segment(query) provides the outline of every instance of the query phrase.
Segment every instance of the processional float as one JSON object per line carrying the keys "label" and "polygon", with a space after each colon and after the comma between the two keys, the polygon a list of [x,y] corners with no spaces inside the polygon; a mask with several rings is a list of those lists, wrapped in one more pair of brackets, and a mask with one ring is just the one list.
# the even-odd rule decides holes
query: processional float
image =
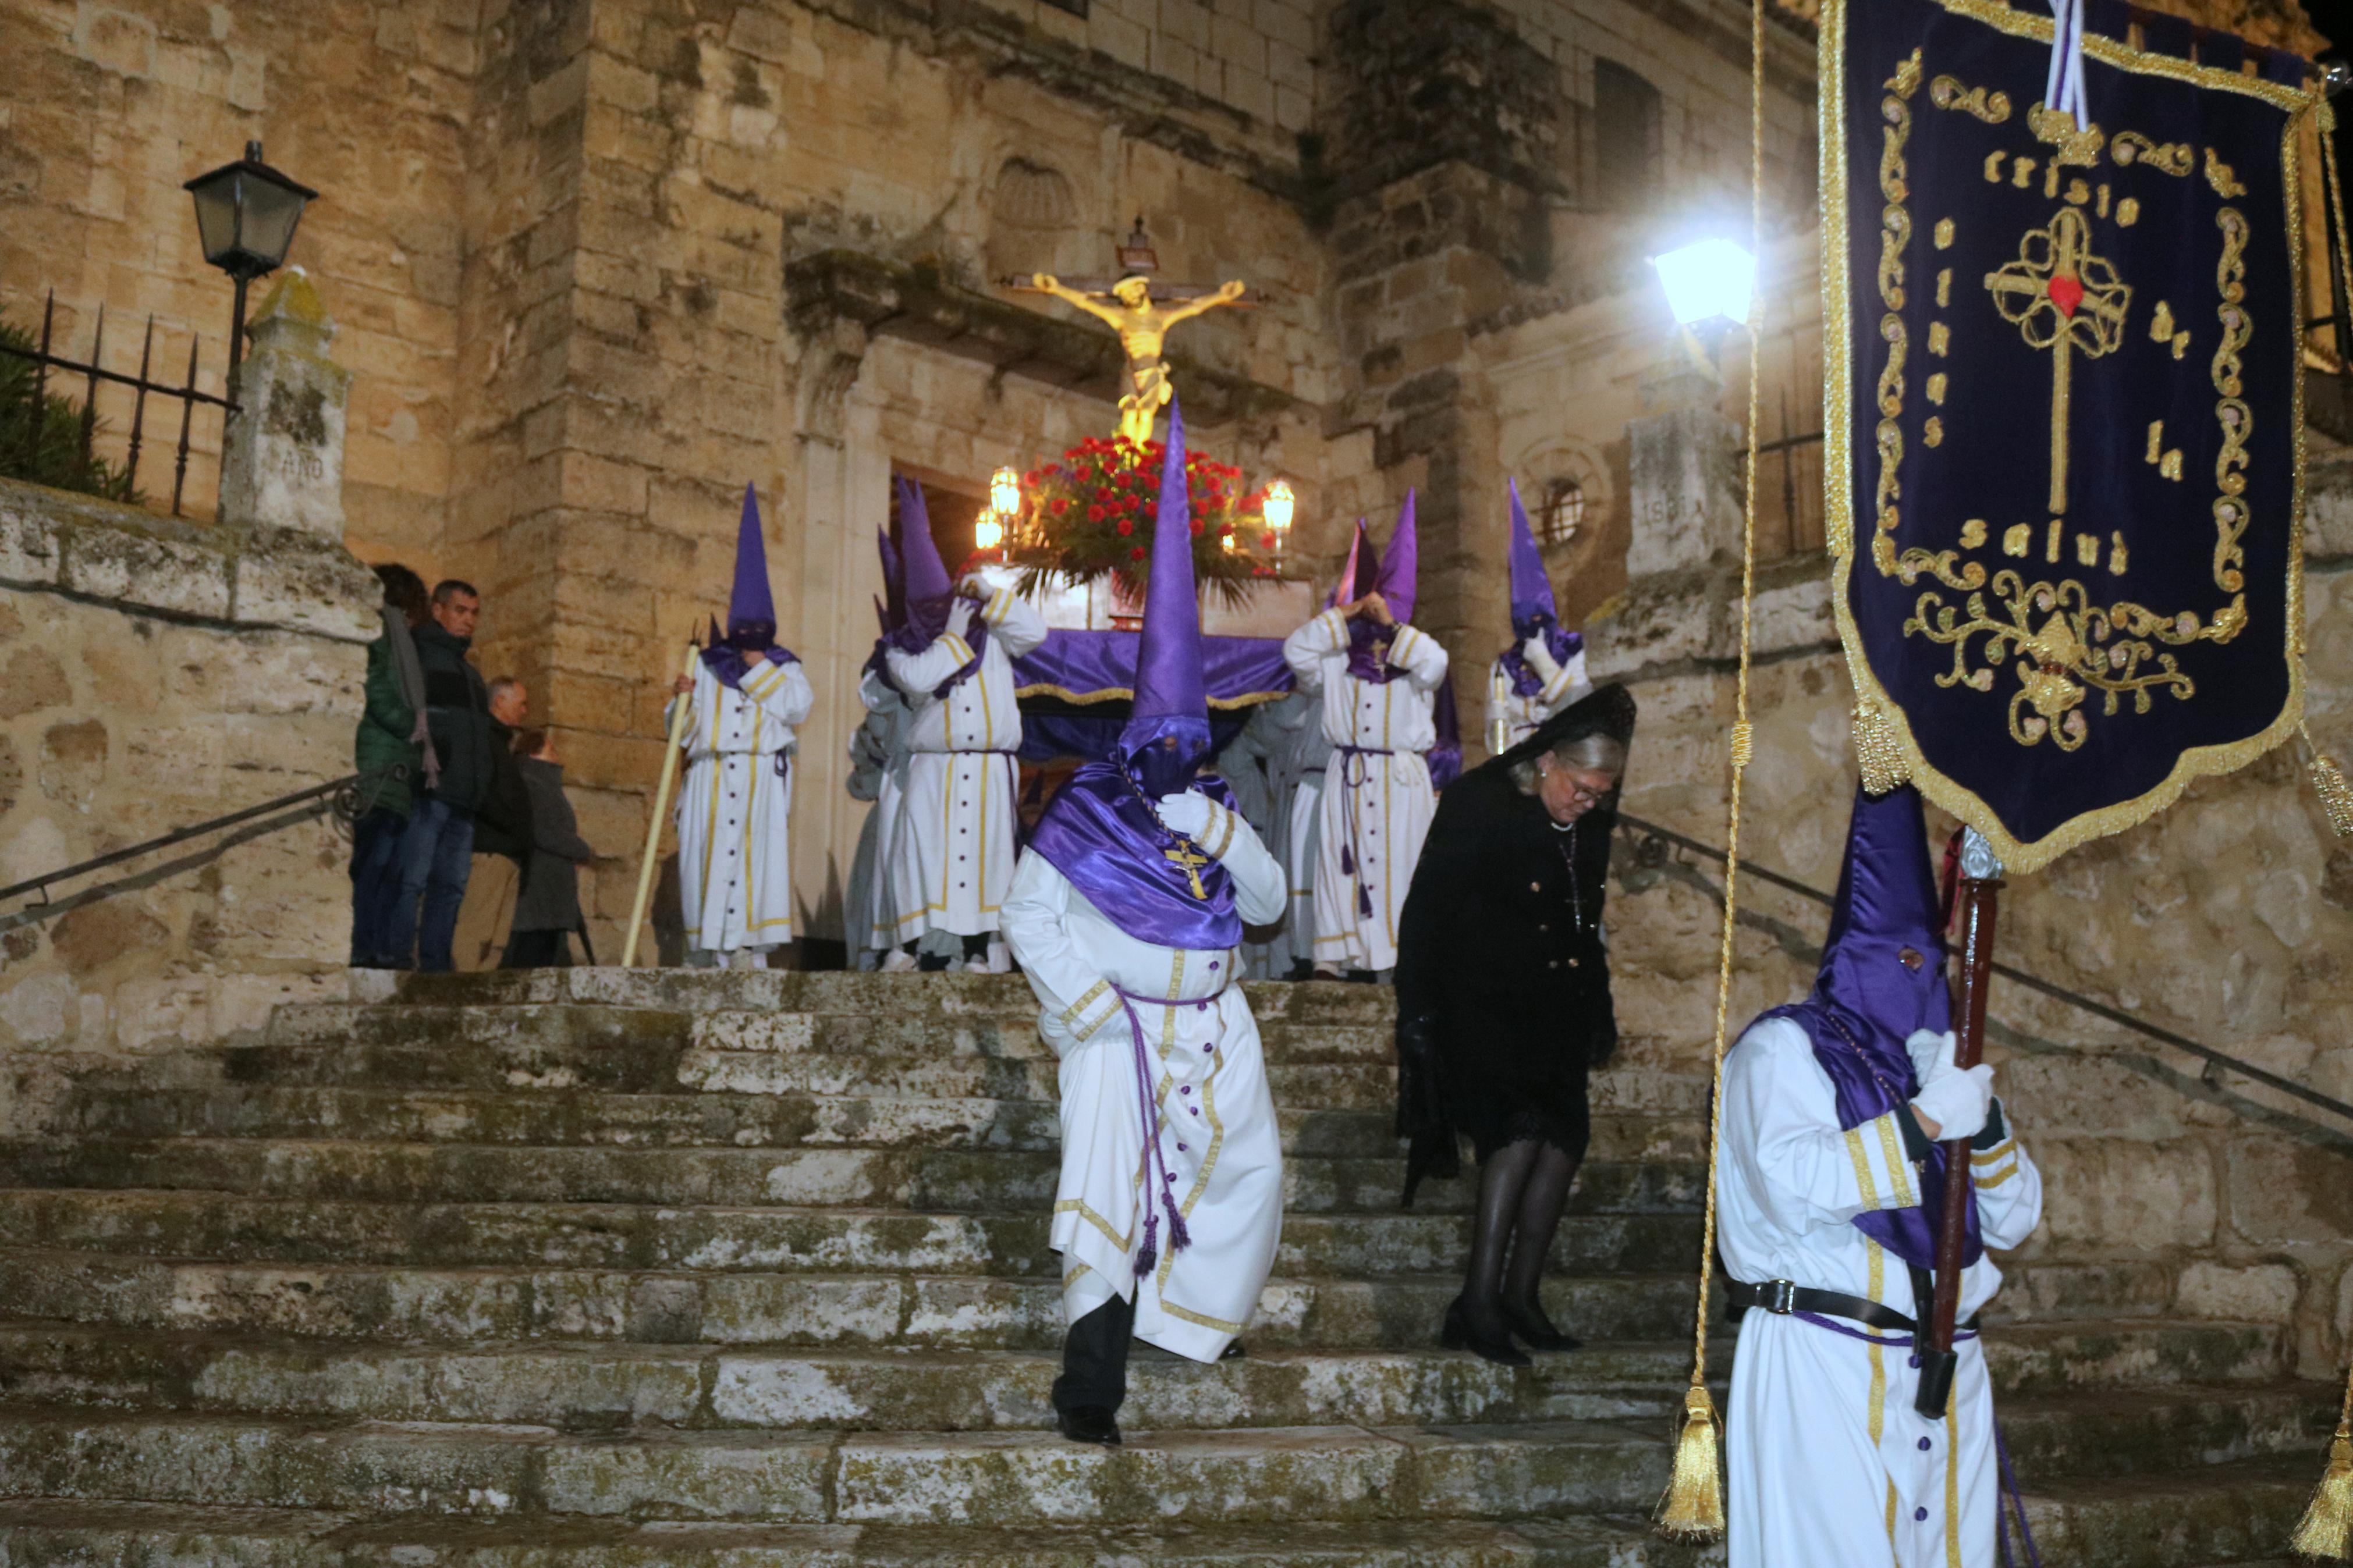
{"label": "processional float", "polygon": [[[1826,514],[1835,616],[1857,700],[1852,724],[1865,789],[1876,795],[1909,783],[1963,823],[1958,859],[1957,1065],[1979,1059],[1999,889],[2081,845],[2147,821],[2198,779],[2230,773],[2301,735],[2332,828],[2353,838],[2353,790],[2304,728],[2303,531],[2307,196],[2317,192],[2327,233],[2344,232],[2327,91],[2304,58],[2110,0],[2058,0],[2057,14],[1989,0],[1823,0],[1818,26]],[[1715,1195],[1711,1168],[1694,1367],[1662,1530],[1704,1539],[1723,1529],[1717,1421],[1704,1375]],[[1935,1291],[1916,1402],[1925,1415],[1947,1409],[1970,1162],[1948,1143]],[[1715,1065],[1718,1115],[1736,905],[1741,783],[1750,758],[1748,578],[1745,567]],[[2341,1558],[2353,1549],[2353,1387],[2349,1385],[2322,1487],[2293,1544],[2300,1553]],[[2341,244],[2327,247],[2339,344],[2348,318]],[[1753,353],[1747,461],[1753,539],[1757,419]],[[1752,58],[1764,58],[1763,0],[1757,0]],[[1761,143],[1761,80],[1752,82],[1752,131]]]}

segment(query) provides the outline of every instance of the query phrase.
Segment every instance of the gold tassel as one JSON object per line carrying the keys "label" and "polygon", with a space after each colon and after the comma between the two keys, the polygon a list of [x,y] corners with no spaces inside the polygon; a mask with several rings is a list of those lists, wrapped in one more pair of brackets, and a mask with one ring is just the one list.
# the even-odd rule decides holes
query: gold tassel
{"label": "gold tassel", "polygon": [[1676,1446],[1670,1483],[1660,1507],[1657,1522],[1660,1531],[1670,1538],[1693,1542],[1711,1542],[1722,1536],[1725,1523],[1721,1481],[1721,1437],[1713,1401],[1704,1385],[1695,1381],[1686,1392],[1684,1423]]}
{"label": "gold tassel", "polygon": [[1745,770],[1753,759],[1754,743],[1753,725],[1745,720],[1735,722],[1729,732],[1729,760],[1731,767],[1736,770]]}
{"label": "gold tassel", "polygon": [[1876,705],[1865,699],[1857,702],[1852,711],[1852,730],[1862,784],[1868,795],[1883,795],[1909,781],[1909,769],[1892,725]]}
{"label": "gold tassel", "polygon": [[2327,1468],[2291,1542],[2291,1550],[2298,1555],[2325,1560],[2343,1559],[2353,1555],[2353,1430],[2340,1424],[2331,1443]]}
{"label": "gold tassel", "polygon": [[2341,837],[2353,839],[2353,784],[2349,784],[2339,764],[2332,758],[2316,748],[2313,752],[2312,771],[2315,785],[2332,829]]}

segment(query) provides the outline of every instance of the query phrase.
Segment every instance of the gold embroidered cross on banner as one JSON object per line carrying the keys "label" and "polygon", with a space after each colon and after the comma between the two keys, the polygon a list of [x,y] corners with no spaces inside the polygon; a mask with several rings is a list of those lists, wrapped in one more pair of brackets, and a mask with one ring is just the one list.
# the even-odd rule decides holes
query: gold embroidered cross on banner
{"label": "gold embroidered cross on banner", "polygon": [[1208,894],[1198,874],[1198,868],[1209,864],[1209,858],[1202,854],[1188,841],[1180,837],[1175,847],[1162,850],[1164,857],[1182,868],[1189,879],[1191,895],[1198,900],[1207,900]]}
{"label": "gold embroidered cross on banner", "polygon": [[2091,251],[2089,223],[2081,211],[2072,206],[2062,209],[2046,227],[2031,230],[2021,239],[2019,259],[1986,275],[1984,281],[2003,318],[2018,326],[2030,347],[2052,351],[2049,509],[2054,515],[2064,511],[2066,501],[2071,362],[2075,352],[2094,359],[2113,352],[2120,345],[2132,289],[2119,280],[2113,264]]}

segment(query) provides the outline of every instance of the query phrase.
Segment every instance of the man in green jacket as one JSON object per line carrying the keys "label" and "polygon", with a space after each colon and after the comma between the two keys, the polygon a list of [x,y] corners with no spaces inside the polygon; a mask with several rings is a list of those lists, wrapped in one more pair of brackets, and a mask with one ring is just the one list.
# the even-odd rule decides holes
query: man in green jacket
{"label": "man in green jacket", "polygon": [[424,787],[429,751],[423,743],[425,699],[422,670],[411,634],[429,617],[429,605],[422,578],[405,566],[388,563],[375,569],[384,587],[383,634],[369,647],[363,714],[355,733],[354,760],[362,783],[350,869],[353,889],[353,929],[350,963],[355,967],[389,968],[406,966],[391,948],[390,929],[400,890],[399,846],[410,815],[413,788]]}

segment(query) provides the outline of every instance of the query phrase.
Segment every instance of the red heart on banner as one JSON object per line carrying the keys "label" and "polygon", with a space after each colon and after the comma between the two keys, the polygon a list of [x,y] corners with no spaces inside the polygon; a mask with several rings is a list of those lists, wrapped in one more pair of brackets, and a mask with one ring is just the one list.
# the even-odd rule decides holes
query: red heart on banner
{"label": "red heart on banner", "polygon": [[2063,275],[2054,275],[2045,286],[2048,295],[2064,316],[2072,318],[2084,297],[2084,288],[2078,279]]}

